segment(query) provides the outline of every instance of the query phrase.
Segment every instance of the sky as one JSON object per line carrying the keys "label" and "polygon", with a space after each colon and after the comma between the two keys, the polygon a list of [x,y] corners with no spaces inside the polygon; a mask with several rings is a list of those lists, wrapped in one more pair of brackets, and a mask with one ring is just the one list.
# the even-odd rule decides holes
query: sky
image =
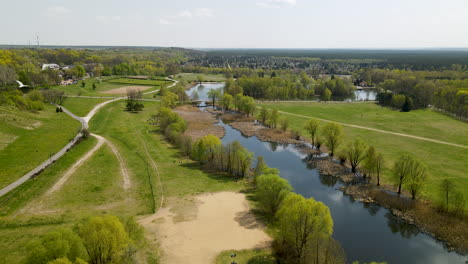
{"label": "sky", "polygon": [[41,45],[100,45],[123,46],[163,46],[197,48],[430,48],[453,47],[464,48],[468,47],[468,0],[207,0],[59,0],[0,0],[1,13],[0,20],[0,44],[36,44],[37,35]]}

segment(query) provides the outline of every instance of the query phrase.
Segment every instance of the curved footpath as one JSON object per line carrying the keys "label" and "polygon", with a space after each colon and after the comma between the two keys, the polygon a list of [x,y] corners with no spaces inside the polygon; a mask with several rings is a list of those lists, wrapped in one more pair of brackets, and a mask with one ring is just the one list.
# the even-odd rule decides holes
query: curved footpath
{"label": "curved footpath", "polygon": [[[0,190],[0,197],[8,193],[19,186],[24,183],[28,180],[40,174],[42,171],[55,162],[73,147],[76,143],[82,136],[81,130],[70,142],[59,151],[35,168],[14,182]],[[106,101],[97,105],[83,118],[75,115],[67,109],[63,107],[62,108],[64,112],[81,123],[82,129],[89,129],[88,121],[96,114],[99,109],[108,104],[115,101],[124,99],[127,97],[117,97],[111,100]],[[75,96],[73,97],[90,98],[109,98],[107,97],[102,97],[80,96]],[[175,82],[167,87],[168,88],[175,86],[179,81],[173,81]],[[154,90],[154,91],[143,93],[144,94],[148,94],[155,93],[160,90]],[[153,99],[141,99],[147,101],[160,101]],[[129,184],[126,178],[125,183],[127,187]]]}

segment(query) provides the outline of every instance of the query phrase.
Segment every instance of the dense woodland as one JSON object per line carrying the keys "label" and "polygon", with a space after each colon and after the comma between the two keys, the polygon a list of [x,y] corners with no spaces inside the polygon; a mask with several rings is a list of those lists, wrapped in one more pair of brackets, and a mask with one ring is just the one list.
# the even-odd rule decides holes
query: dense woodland
{"label": "dense woodland", "polygon": [[[225,74],[228,79],[225,90],[232,95],[242,93],[256,99],[275,100],[340,100],[351,95],[354,88],[353,82],[365,81],[369,86],[375,86],[383,90],[378,99],[381,104],[405,111],[431,106],[463,118],[468,118],[468,91],[468,52],[455,50],[419,51],[311,50],[229,50],[199,51],[177,48],[124,48],[120,47],[98,48],[50,48],[34,49],[21,47],[0,50],[0,87],[17,87],[16,80],[34,88],[47,88],[58,84],[65,79],[79,80],[87,76],[97,77],[115,75],[121,76],[136,75],[144,75],[150,77],[175,75],[181,72],[208,74]],[[8,92],[1,95],[0,100],[2,104],[13,104],[24,109],[36,109],[41,107],[37,103],[33,106],[31,102],[23,102],[21,92]],[[60,70],[42,70],[43,63],[54,63],[62,66]]]}

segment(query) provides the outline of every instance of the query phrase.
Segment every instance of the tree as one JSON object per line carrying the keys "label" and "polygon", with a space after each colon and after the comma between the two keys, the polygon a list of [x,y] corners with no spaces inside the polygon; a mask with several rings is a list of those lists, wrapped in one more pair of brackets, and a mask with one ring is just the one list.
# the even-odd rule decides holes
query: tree
{"label": "tree", "polygon": [[92,86],[93,90],[96,90],[97,87],[95,82],[94,84],[93,82]]}
{"label": "tree", "polygon": [[393,178],[394,182],[398,185],[398,195],[402,194],[401,193],[401,189],[402,185],[406,183],[408,179],[408,177],[410,173],[413,160],[414,156],[408,153],[406,153],[400,156],[400,157],[394,165],[393,170]]}
{"label": "tree", "polygon": [[130,242],[130,238],[126,232],[124,226],[117,217],[106,215],[108,216],[86,218],[76,225],[76,229],[77,233],[81,238],[87,253],[90,264],[96,264],[113,263],[118,261],[122,257]]}
{"label": "tree", "polygon": [[276,128],[277,126],[278,121],[279,117],[279,113],[277,109],[272,109],[270,115],[269,113],[269,118],[268,123],[271,128]]}
{"label": "tree", "polygon": [[73,75],[76,77],[81,78],[85,76],[86,72],[83,66],[79,65],[76,65],[73,69]]}
{"label": "tree", "polygon": [[209,134],[201,138],[193,144],[193,148],[192,152],[193,158],[203,164],[208,163],[206,164],[211,164],[215,158],[216,152],[217,154],[217,150],[221,144],[221,140],[217,137],[213,135]]}
{"label": "tree", "polygon": [[415,199],[417,194],[418,194],[425,184],[427,179],[427,176],[426,171],[427,171],[426,167],[422,162],[415,158],[413,158],[411,164],[409,173],[408,177],[409,176],[407,184],[413,199]]}
{"label": "tree", "polygon": [[208,98],[210,98],[211,99],[213,104],[213,108],[215,108],[215,101],[219,99],[220,99],[222,94],[221,89],[211,89],[208,93]]}
{"label": "tree", "polygon": [[414,106],[413,105],[413,101],[411,97],[407,96],[405,96],[405,101],[401,109],[402,112],[408,112],[412,110]]}
{"label": "tree", "polygon": [[3,65],[0,65],[0,87],[5,87],[10,84],[14,83],[16,81],[18,77],[14,69],[11,68]]}
{"label": "tree", "polygon": [[260,109],[259,116],[259,118],[262,124],[266,124],[265,123],[268,118],[268,113],[269,115],[268,109],[264,106],[263,105]]}
{"label": "tree", "polygon": [[383,156],[380,152],[376,157],[375,164],[375,171],[377,178],[377,186],[380,186],[380,175],[383,169],[384,169],[385,163]]}
{"label": "tree", "polygon": [[127,102],[126,107],[128,111],[141,111],[144,107],[143,103],[141,103],[142,93],[141,91],[133,89],[129,89],[128,91],[127,89]]}
{"label": "tree", "polygon": [[288,181],[275,174],[259,175],[256,181],[257,184],[256,197],[263,211],[265,211],[272,218],[278,210],[283,200],[292,190],[292,188]]}
{"label": "tree", "polygon": [[356,171],[357,166],[363,161],[366,156],[366,150],[367,146],[364,142],[360,137],[357,137],[353,142],[353,143],[348,144],[346,148],[345,149],[345,154],[350,163],[352,172],[355,173]]}
{"label": "tree", "polygon": [[283,118],[279,120],[281,121],[280,122],[281,129],[284,133],[286,131],[289,125],[289,120],[287,118]]}
{"label": "tree", "polygon": [[292,263],[306,263],[305,256],[305,251],[312,241],[320,239],[329,239],[333,230],[333,221],[328,207],[322,203],[316,201],[312,198],[307,199],[300,195],[293,193],[289,193],[282,203],[281,207],[277,212],[276,217],[278,220],[278,227],[279,235],[283,242],[286,248],[291,250],[293,260]]}
{"label": "tree", "polygon": [[205,81],[205,79],[203,75],[197,75],[197,79],[199,83],[200,84]]}
{"label": "tree", "polygon": [[329,101],[331,99],[332,93],[327,87],[323,92],[320,98],[323,101]]}
{"label": "tree", "polygon": [[439,187],[440,191],[441,200],[443,201],[444,206],[443,206],[445,211],[448,212],[449,210],[449,205],[452,199],[451,199],[455,190],[455,185],[452,180],[448,179],[444,179],[441,183]]}
{"label": "tree", "polygon": [[174,93],[168,91],[161,99],[161,105],[164,107],[173,108],[176,106],[179,99],[177,95]]}
{"label": "tree", "polygon": [[279,175],[279,170],[276,168],[271,168],[267,166],[262,155],[257,157],[257,163],[254,172],[254,176],[257,177],[264,174],[274,174]]}
{"label": "tree", "polygon": [[249,116],[254,114],[256,108],[254,98],[253,98],[249,96],[242,96],[241,101],[240,107],[240,111]]}
{"label": "tree", "polygon": [[308,120],[304,127],[304,129],[308,132],[311,137],[312,145],[315,146],[315,139],[320,125],[318,120],[314,119],[309,119],[311,120]]}
{"label": "tree", "polygon": [[29,264],[38,263],[45,263],[61,258],[65,258],[73,260],[77,258],[86,258],[86,252],[82,241],[72,230],[64,228],[61,228],[47,233],[39,239],[34,240],[29,243],[27,247],[28,255],[25,262]]}
{"label": "tree", "polygon": [[377,155],[374,147],[372,146],[370,146],[367,150],[363,163],[365,163],[363,165],[366,175],[367,173],[370,177],[374,172],[375,174],[376,166],[376,161]]}
{"label": "tree", "polygon": [[221,103],[225,110],[227,111],[229,110],[231,105],[232,105],[233,100],[233,96],[229,94],[228,95],[227,93],[222,96],[222,100]]}
{"label": "tree", "polygon": [[335,151],[340,144],[341,144],[343,136],[343,130],[342,126],[336,123],[332,122],[327,124],[323,127],[322,134],[322,135],[325,140],[325,142],[330,151],[330,156],[334,156]]}

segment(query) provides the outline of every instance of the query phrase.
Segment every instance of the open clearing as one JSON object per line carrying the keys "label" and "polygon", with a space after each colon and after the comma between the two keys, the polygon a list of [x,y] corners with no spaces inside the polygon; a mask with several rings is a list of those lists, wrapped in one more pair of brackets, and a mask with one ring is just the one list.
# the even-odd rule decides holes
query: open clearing
{"label": "open clearing", "polygon": [[[296,102],[292,103],[268,103],[263,105],[293,114],[281,114],[290,120],[290,128],[301,131],[303,136],[309,137],[303,127],[306,120],[315,117],[350,124],[429,138],[464,145],[468,145],[468,124],[459,121],[430,110],[420,110],[404,113],[379,106],[373,103],[316,103],[312,102],[306,103]],[[442,179],[450,177],[461,190],[468,190],[468,162],[468,149],[454,146],[430,142],[422,140],[353,127],[344,126],[344,143],[341,148],[358,136],[362,137],[368,145],[373,145],[377,151],[382,153],[386,162],[386,168],[383,175],[384,182],[391,183],[391,169],[394,163],[403,152],[409,152],[415,155],[429,166],[428,172],[429,176],[428,183],[424,191],[423,196],[437,202],[439,184]]]}
{"label": "open clearing", "polygon": [[158,237],[161,244],[162,253],[161,264],[181,263],[202,264],[212,263],[220,252],[227,249],[237,250],[264,247],[268,245],[271,239],[256,222],[254,217],[249,211],[249,206],[244,194],[232,192],[221,192],[198,195],[188,201],[182,202],[162,209],[155,215],[145,218],[140,221],[144,226]]}
{"label": "open clearing", "polygon": [[138,91],[144,91],[152,88],[154,87],[148,86],[125,86],[123,87],[117,88],[103,92],[101,93],[108,94],[120,95],[127,94],[127,91],[133,90]]}

